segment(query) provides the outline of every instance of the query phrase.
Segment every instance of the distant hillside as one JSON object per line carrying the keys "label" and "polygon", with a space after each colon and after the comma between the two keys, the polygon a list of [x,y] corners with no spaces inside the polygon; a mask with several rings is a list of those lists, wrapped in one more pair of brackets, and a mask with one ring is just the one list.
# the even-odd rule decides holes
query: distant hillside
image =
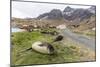
{"label": "distant hillside", "polygon": [[43,18],[48,19],[62,19],[63,17],[61,10],[57,9],[54,9],[52,10],[48,13],[41,14],[41,15],[36,18],[38,19],[45,19]]}
{"label": "distant hillside", "polygon": [[23,18],[25,19],[17,18],[12,18],[12,23],[11,23],[13,27],[19,27],[23,25],[24,24],[29,25],[33,25],[34,27],[34,25],[46,27],[46,25],[55,26],[57,26],[63,24],[67,26],[68,28],[72,29],[85,30],[94,28],[96,24],[96,20],[95,9],[97,7],[93,6],[87,9],[77,8],[79,9],[73,8],[72,8],[68,6],[69,7],[67,7],[62,11],[59,9],[52,9],[50,12],[39,15],[37,18]]}
{"label": "distant hillside", "polygon": [[50,12],[42,14],[36,18],[39,19],[62,19],[63,18],[70,21],[73,21],[77,19],[77,20],[81,21],[85,19],[87,19],[94,15],[95,15],[95,11],[96,7],[95,6],[91,6],[91,7],[87,9],[79,8],[75,9],[77,8],[72,8],[68,6],[62,11],[59,9],[52,9]]}

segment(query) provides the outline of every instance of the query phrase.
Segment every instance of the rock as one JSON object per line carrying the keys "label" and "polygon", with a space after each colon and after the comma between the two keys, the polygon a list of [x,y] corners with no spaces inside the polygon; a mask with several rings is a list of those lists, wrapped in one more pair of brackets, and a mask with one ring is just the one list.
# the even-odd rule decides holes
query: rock
{"label": "rock", "polygon": [[93,31],[97,30],[95,29],[97,28],[92,28]]}
{"label": "rock", "polygon": [[60,25],[59,25],[55,28],[60,29],[66,29],[66,25],[64,24]]}

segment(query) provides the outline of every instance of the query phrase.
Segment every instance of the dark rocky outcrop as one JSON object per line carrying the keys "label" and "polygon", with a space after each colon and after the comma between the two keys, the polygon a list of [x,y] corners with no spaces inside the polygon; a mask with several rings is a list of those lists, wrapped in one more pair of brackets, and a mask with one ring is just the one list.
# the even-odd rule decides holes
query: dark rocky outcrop
{"label": "dark rocky outcrop", "polygon": [[77,8],[72,8],[68,6],[62,11],[59,9],[52,9],[50,12],[42,14],[36,18],[40,19],[44,19],[42,18],[47,19],[63,19],[61,18],[71,21],[73,21],[77,19],[80,21],[82,21],[82,20],[90,18],[91,16],[95,14],[95,11],[96,7],[95,6],[91,6],[91,7],[87,9]]}

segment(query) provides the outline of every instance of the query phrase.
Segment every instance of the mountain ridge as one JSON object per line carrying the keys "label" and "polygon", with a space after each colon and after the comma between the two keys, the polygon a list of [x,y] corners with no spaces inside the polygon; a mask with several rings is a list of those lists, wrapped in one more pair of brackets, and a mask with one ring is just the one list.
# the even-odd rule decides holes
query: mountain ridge
{"label": "mountain ridge", "polygon": [[[93,15],[95,15],[95,11],[96,7],[95,6],[91,6],[91,7],[87,9],[79,8],[72,8],[69,6],[68,6],[62,11],[59,9],[53,9],[49,12],[48,13],[44,13],[38,16],[37,19],[61,19],[63,18],[70,21],[75,21],[73,20],[79,19],[79,21],[89,18]],[[46,18],[44,18],[44,17],[45,17]]]}

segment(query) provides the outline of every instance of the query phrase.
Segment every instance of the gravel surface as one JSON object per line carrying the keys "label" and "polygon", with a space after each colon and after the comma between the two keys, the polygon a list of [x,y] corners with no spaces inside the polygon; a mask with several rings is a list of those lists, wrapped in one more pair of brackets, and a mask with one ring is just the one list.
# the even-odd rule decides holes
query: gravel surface
{"label": "gravel surface", "polygon": [[74,41],[80,43],[89,48],[93,50],[94,52],[95,50],[95,40],[87,38],[81,35],[76,34],[72,32],[68,29],[61,30],[62,33],[60,33],[64,35],[64,37],[68,37]]}

